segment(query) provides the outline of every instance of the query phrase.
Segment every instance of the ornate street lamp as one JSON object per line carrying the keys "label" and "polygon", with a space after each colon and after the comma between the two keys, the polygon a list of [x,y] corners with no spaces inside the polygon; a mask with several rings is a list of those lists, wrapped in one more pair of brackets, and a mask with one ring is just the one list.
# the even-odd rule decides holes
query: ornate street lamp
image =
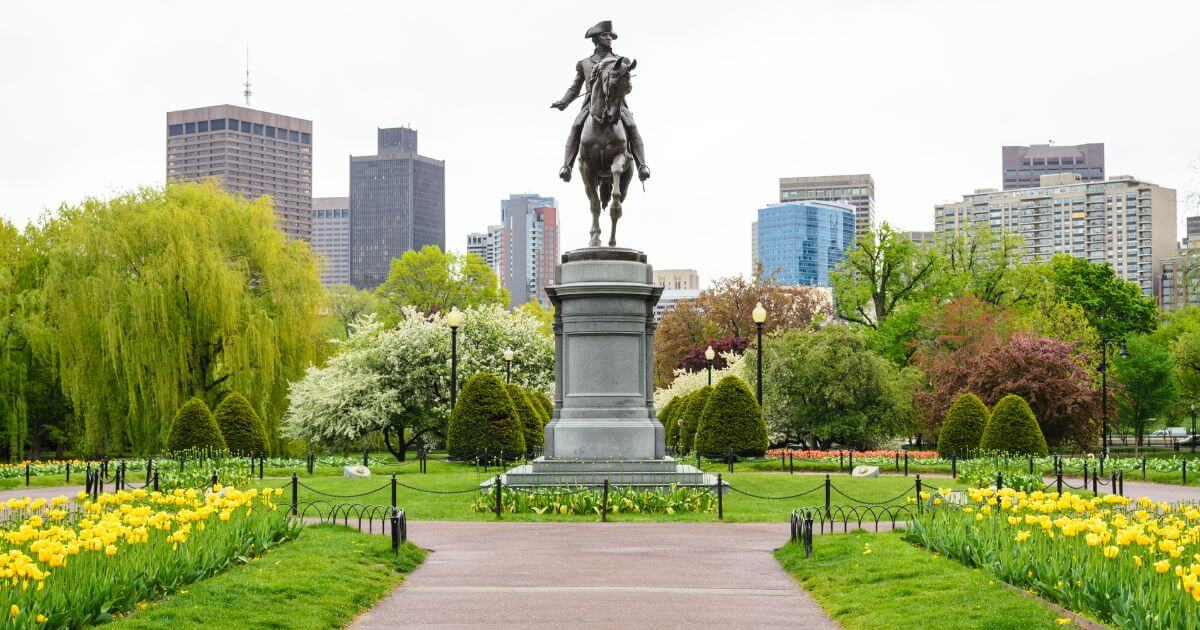
{"label": "ornate street lamp", "polygon": [[504,351],[503,356],[505,363],[505,373],[506,383],[510,383],[511,377],[511,366],[515,353],[511,348],[506,348]]}
{"label": "ornate street lamp", "polygon": [[707,363],[708,381],[708,385],[712,386],[712,367],[715,356],[715,352],[711,345],[707,347],[704,355]]}
{"label": "ornate street lamp", "polygon": [[451,311],[446,315],[445,320],[451,331],[451,378],[450,387],[451,409],[456,405],[457,390],[457,330],[462,325],[464,318],[464,314],[455,307],[452,307]]}
{"label": "ornate street lamp", "polygon": [[1120,357],[1126,358],[1128,354],[1125,341],[1122,339],[1110,338],[1101,339],[1101,359],[1099,367],[1102,377],[1102,410],[1103,414],[1102,435],[1102,454],[1107,455],[1107,451],[1109,443],[1108,434],[1107,357],[1108,347],[1114,345],[1118,346]]}
{"label": "ornate street lamp", "polygon": [[763,328],[768,313],[759,301],[752,312],[752,317],[756,327],[757,339],[756,353],[757,357],[757,384],[756,391],[758,405],[762,406],[763,399],[762,390],[762,378]]}

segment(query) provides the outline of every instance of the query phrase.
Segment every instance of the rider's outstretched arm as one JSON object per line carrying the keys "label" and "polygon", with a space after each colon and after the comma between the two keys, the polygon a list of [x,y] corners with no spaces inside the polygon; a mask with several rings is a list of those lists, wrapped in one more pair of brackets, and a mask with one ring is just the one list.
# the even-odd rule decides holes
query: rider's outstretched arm
{"label": "rider's outstretched arm", "polygon": [[582,66],[582,63],[576,63],[576,75],[571,86],[567,90],[563,97],[558,101],[552,104],[551,107],[563,110],[574,100],[578,97],[585,79]]}

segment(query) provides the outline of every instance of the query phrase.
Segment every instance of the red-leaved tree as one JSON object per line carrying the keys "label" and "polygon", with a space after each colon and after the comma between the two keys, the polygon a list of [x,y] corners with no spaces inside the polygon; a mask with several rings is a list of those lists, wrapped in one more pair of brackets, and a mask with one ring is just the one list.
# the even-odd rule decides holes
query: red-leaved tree
{"label": "red-leaved tree", "polygon": [[732,337],[712,341],[687,353],[680,361],[677,367],[693,372],[706,369],[707,363],[705,355],[707,349],[710,345],[716,354],[713,363],[713,369],[719,370],[726,368],[727,362],[721,355],[725,353],[732,353],[736,355],[742,355],[749,346],[750,340],[746,337]]}

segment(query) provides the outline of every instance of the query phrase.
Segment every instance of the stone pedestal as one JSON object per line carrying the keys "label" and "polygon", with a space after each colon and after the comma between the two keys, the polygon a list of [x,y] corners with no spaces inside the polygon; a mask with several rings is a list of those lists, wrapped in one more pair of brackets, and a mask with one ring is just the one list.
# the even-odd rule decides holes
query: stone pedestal
{"label": "stone pedestal", "polygon": [[555,308],[556,386],[554,416],[545,429],[544,456],[509,471],[504,480],[509,486],[600,485],[607,479],[611,484],[639,486],[713,485],[715,478],[665,456],[664,428],[657,419],[653,401],[653,363],[654,309],[663,288],[654,284],[652,268],[641,251],[621,248],[588,248],[565,253],[556,272],[556,284],[545,289]]}

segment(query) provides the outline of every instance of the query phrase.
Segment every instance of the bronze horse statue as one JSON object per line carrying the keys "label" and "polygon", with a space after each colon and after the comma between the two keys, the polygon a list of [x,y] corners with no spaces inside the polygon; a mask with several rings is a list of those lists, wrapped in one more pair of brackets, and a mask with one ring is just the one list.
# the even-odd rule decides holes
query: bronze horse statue
{"label": "bronze horse statue", "polygon": [[582,129],[579,170],[589,200],[592,217],[589,247],[601,246],[599,217],[602,210],[607,207],[612,221],[612,229],[608,245],[612,247],[616,246],[615,231],[633,174],[633,157],[621,117],[622,108],[626,96],[631,90],[630,74],[638,62],[617,56],[614,60],[606,60],[594,66],[591,79],[591,93],[588,108],[589,113]]}

